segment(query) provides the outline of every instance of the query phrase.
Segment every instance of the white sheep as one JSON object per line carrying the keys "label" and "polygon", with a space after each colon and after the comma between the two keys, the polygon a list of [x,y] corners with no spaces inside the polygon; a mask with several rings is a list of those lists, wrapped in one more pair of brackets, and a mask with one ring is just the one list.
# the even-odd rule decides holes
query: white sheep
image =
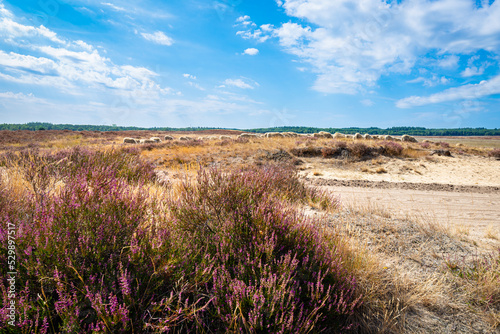
{"label": "white sheep", "polygon": [[169,135],[165,135],[164,140],[174,140],[174,137]]}
{"label": "white sheep", "polygon": [[363,139],[363,137],[360,133],[356,133],[353,138],[356,139]]}
{"label": "white sheep", "polygon": [[258,135],[253,133],[243,133],[239,135],[238,138],[254,138],[258,137]]}
{"label": "white sheep", "polygon": [[136,140],[138,139],[127,137],[123,139],[123,143],[126,143],[135,144],[139,141]]}
{"label": "white sheep", "polygon": [[156,142],[150,139],[141,139],[140,142],[141,144],[150,143],[154,143]]}
{"label": "white sheep", "polygon": [[269,133],[265,133],[265,137],[267,138],[278,137],[284,137],[283,134],[282,134],[278,132],[267,132]]}
{"label": "white sheep", "polygon": [[337,132],[333,135],[334,140],[335,139],[341,139],[345,138],[345,135],[341,133]]}
{"label": "white sheep", "polygon": [[161,142],[161,139],[158,137],[152,137],[149,139],[155,142]]}
{"label": "white sheep", "polygon": [[401,139],[404,142],[411,142],[415,143],[418,142],[415,138],[406,134],[402,136]]}
{"label": "white sheep", "polygon": [[363,137],[365,140],[370,140],[374,138],[369,134],[364,134]]}
{"label": "white sheep", "polygon": [[333,138],[333,135],[331,133],[323,131],[319,131],[321,132],[315,133],[313,135],[314,137],[319,138]]}
{"label": "white sheep", "polygon": [[231,139],[231,137],[226,135],[222,135],[218,138],[221,140],[227,140]]}

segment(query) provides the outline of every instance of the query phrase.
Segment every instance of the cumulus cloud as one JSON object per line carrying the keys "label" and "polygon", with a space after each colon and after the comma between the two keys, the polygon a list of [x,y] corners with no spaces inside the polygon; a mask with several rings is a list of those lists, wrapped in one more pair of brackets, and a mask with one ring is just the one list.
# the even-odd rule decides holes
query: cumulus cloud
{"label": "cumulus cloud", "polygon": [[439,77],[435,74],[430,77],[418,77],[418,78],[407,81],[407,83],[422,83],[424,87],[425,86],[429,87],[433,87],[440,84],[448,84],[450,80],[444,76]]}
{"label": "cumulus cloud", "polygon": [[171,88],[161,86],[155,82],[156,73],[143,67],[127,65],[116,65],[110,59],[103,56],[91,45],[81,40],[63,40],[54,32],[42,26],[36,27],[16,22],[14,15],[0,4],[0,35],[7,40],[12,40],[16,43],[21,40],[30,44],[25,45],[17,44],[19,49],[15,52],[0,51],[0,80],[23,84],[49,86],[74,95],[83,94],[83,90],[94,89],[103,91],[111,87],[113,95],[133,94],[140,96],[159,96],[174,93]]}
{"label": "cumulus cloud", "polygon": [[157,31],[151,34],[149,33],[141,33],[142,36],[147,40],[157,44],[169,46],[173,44],[174,40],[170,37],[169,37],[162,32],[161,31]]}
{"label": "cumulus cloud", "polygon": [[248,48],[244,50],[244,54],[254,56],[258,54],[259,52],[259,50],[255,48]]}
{"label": "cumulus cloud", "polygon": [[183,73],[183,77],[189,79],[196,80],[196,76],[189,74],[185,73],[184,75]]}
{"label": "cumulus cloud", "polygon": [[[354,94],[365,91],[376,85],[381,76],[393,73],[410,74],[413,68],[431,52],[446,55],[434,62],[434,66],[451,69],[458,66],[460,55],[473,54],[481,50],[496,53],[500,53],[500,19],[500,0],[489,4],[483,1],[482,7],[477,7],[474,1],[466,0],[433,0],[389,2],[377,0],[368,0],[356,2],[341,0],[337,1],[317,0],[284,0],[279,2],[288,16],[300,19],[300,23],[286,22],[280,26],[262,25],[258,28],[248,27],[237,32],[242,38],[251,39],[261,42],[271,38],[277,38],[284,51],[294,55],[301,61],[310,65],[317,78],[313,88],[321,92]],[[463,76],[481,74],[481,66],[464,71]]]}
{"label": "cumulus cloud", "polygon": [[469,84],[457,87],[450,88],[438,93],[427,96],[411,96],[400,100],[396,102],[396,106],[400,108],[408,108],[416,106],[420,106],[437,103],[459,100],[465,100],[476,99],[487,96],[500,93],[500,75],[499,75],[489,80],[484,80],[476,84]]}

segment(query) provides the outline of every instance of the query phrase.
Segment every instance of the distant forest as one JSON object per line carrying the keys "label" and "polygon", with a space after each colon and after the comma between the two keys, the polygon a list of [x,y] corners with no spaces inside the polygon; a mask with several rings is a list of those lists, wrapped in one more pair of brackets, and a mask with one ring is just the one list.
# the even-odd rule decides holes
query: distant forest
{"label": "distant forest", "polygon": [[[405,134],[417,136],[500,136],[500,129],[472,128],[438,129],[429,129],[422,127],[395,127],[384,129],[375,127],[365,128],[349,127],[351,128],[322,128],[291,126],[251,129],[224,129],[227,130],[237,130],[249,132],[263,133],[268,132],[284,132],[313,133],[321,131],[325,131],[333,133],[338,132],[347,134],[364,133],[383,135],[385,134],[392,135],[401,135]],[[137,127],[131,127],[111,125],[84,125],[62,124],[56,124],[36,122],[22,124],[0,124],[0,130],[29,130],[33,131],[50,130],[92,131],[116,131],[139,130],[168,131],[186,131],[219,130],[224,128],[198,127],[188,127],[182,128],[160,127],[147,128]]]}

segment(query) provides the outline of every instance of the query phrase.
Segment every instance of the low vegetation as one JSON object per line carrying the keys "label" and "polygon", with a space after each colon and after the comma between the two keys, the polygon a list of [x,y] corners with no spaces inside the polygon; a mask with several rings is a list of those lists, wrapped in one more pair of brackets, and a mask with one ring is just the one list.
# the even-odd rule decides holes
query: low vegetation
{"label": "low vegetation", "polygon": [[[302,333],[355,328],[351,317],[362,303],[356,279],[343,265],[344,260],[336,250],[338,240],[328,239],[291,205],[299,203],[321,203],[325,209],[336,207],[335,199],[304,186],[291,166],[267,165],[232,171],[213,169],[200,170],[197,177],[168,188],[154,183],[149,165],[134,154],[116,150],[100,152],[76,148],[45,155],[35,151],[24,152],[18,156],[5,156],[6,175],[2,178],[0,212],[1,220],[16,226],[17,276],[16,331],[30,333],[83,332],[250,332]],[[0,328],[8,329],[7,226],[2,223],[0,235],[2,307],[0,311]]]}
{"label": "low vegetation", "polygon": [[[469,331],[466,322],[480,323],[477,332],[493,332],[500,327],[500,252],[462,252],[473,248],[446,231],[410,220],[394,222],[389,213],[373,209],[342,208],[336,197],[305,184],[298,170],[312,158],[323,164],[369,164],[365,171],[377,177],[388,173],[386,161],[420,159],[436,149],[495,157],[491,150],[444,145],[440,142],[410,143],[379,140],[363,140],[304,137],[293,138],[219,137],[232,134],[221,129],[214,140],[185,133],[194,140],[165,140],[161,142],[138,144],[122,144],[123,134],[58,133],[40,130],[40,141],[7,139],[0,146],[0,218],[5,224],[0,225],[0,332],[25,333],[143,333],[183,332],[204,333],[372,333],[435,332],[442,323],[425,324],[428,319],[460,318],[457,331]],[[16,276],[16,327],[8,325],[8,224],[15,226]],[[137,138],[165,137],[157,131],[136,132],[125,135]],[[313,175],[321,177],[324,170],[319,168]],[[491,241],[498,237],[491,231]]]}

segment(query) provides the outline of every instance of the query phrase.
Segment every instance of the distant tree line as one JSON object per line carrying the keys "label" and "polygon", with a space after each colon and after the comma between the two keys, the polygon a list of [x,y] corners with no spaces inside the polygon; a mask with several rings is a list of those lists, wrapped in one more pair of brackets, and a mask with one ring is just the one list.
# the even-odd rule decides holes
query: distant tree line
{"label": "distant tree line", "polygon": [[32,131],[47,130],[60,130],[83,131],[118,131],[141,130],[164,131],[192,131],[209,130],[220,129],[222,128],[208,127],[188,127],[182,128],[160,127],[151,127],[151,128],[127,126],[107,125],[85,125],[63,124],[57,124],[38,122],[31,122],[24,124],[0,124],[0,130],[28,130]]}
{"label": "distant tree line", "polygon": [[500,129],[472,128],[439,129],[429,129],[422,127],[394,127],[383,129],[375,127],[365,128],[352,127],[346,128],[321,128],[309,127],[287,126],[279,127],[255,129],[250,129],[245,131],[261,133],[270,132],[285,132],[312,133],[322,131],[333,133],[338,132],[346,134],[352,134],[359,133],[363,134],[367,133],[377,135],[402,135],[406,134],[416,136],[500,136]]}
{"label": "distant tree line", "polygon": [[[401,135],[406,134],[416,136],[500,136],[500,129],[472,128],[438,129],[429,129],[422,127],[394,127],[383,129],[377,127],[363,128],[354,127],[346,128],[321,128],[293,126],[251,129],[247,129],[242,131],[261,133],[270,132],[284,132],[313,133],[321,131],[325,131],[333,133],[338,132],[349,134],[361,133],[362,134],[366,133],[378,135]],[[187,127],[183,128],[161,127],[154,127],[150,128],[112,125],[85,125],[63,124],[57,124],[37,122],[31,122],[24,124],[0,124],[0,130],[29,130],[33,131],[46,130],[96,131],[116,131],[139,130],[166,131],[190,131],[213,130],[219,130],[225,128],[205,127]],[[236,129],[225,129],[228,130],[238,130]]]}

